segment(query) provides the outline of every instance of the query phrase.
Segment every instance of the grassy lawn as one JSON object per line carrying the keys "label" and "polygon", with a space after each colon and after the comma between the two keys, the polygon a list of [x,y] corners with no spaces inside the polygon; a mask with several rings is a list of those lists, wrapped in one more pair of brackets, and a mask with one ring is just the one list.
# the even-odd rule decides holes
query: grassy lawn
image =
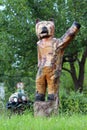
{"label": "grassy lawn", "polygon": [[0,130],[87,130],[87,115],[84,115],[74,114],[71,116],[64,115],[60,115],[56,117],[44,118],[38,117],[34,117],[29,114],[26,114],[24,115],[19,116],[17,115],[12,116],[9,120],[9,118],[5,116],[0,117]]}

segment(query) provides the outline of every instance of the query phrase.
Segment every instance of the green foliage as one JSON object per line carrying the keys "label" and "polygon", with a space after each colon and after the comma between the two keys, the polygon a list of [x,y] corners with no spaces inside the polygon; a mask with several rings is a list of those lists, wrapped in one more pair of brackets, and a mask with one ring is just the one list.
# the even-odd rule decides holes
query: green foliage
{"label": "green foliage", "polygon": [[86,95],[82,93],[81,95],[79,92],[76,92],[76,93],[72,91],[70,94],[63,93],[63,95],[60,95],[60,112],[67,113],[67,114],[71,114],[72,115],[74,113],[80,113],[87,114],[87,99]]}

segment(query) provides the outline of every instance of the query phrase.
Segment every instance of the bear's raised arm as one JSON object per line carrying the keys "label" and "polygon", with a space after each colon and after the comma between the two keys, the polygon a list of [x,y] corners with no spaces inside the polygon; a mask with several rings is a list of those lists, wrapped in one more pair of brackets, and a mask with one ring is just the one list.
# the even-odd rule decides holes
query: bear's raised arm
{"label": "bear's raised arm", "polygon": [[75,22],[72,24],[72,25],[66,32],[59,40],[58,48],[59,47],[61,47],[63,49],[69,44],[72,39],[73,41],[73,39],[79,30],[81,26],[79,23]]}

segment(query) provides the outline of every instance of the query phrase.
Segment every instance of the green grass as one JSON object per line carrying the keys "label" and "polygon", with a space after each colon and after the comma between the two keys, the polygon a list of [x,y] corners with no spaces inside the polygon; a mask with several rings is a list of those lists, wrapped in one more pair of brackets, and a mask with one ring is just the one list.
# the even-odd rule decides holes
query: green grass
{"label": "green grass", "polygon": [[16,115],[11,117],[10,119],[4,116],[0,118],[0,130],[87,130],[87,115],[81,115],[77,114],[79,115],[74,114],[71,116],[64,115],[60,115],[56,117],[44,118],[38,117],[34,117],[29,114],[25,114],[27,115],[16,116]]}

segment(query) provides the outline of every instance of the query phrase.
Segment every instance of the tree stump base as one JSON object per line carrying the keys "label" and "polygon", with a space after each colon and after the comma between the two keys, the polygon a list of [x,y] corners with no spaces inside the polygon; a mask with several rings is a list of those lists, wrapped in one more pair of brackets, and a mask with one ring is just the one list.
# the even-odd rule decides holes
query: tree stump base
{"label": "tree stump base", "polygon": [[42,118],[42,116],[46,117],[50,117],[52,115],[58,115],[58,105],[59,107],[58,99],[55,101],[36,101],[34,104],[34,116],[36,117],[37,116],[41,116]]}

